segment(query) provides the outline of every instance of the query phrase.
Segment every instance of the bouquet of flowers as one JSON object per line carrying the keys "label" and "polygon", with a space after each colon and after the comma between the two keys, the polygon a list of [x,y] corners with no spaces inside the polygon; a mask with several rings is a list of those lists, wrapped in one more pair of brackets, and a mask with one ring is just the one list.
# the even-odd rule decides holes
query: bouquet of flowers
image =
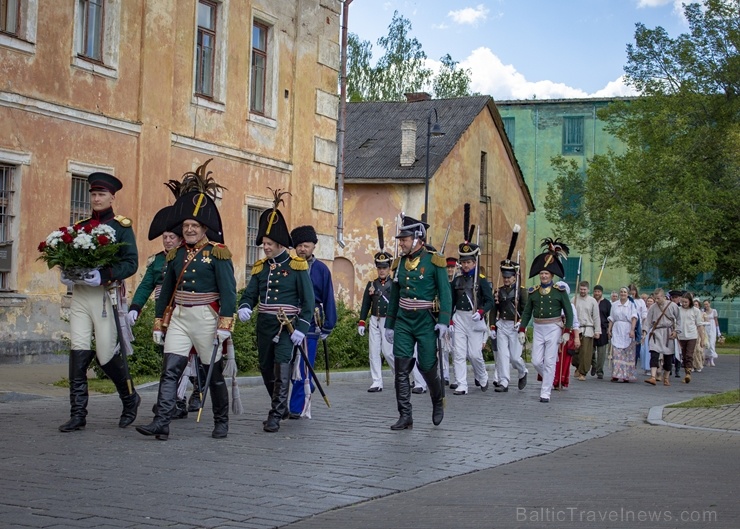
{"label": "bouquet of flowers", "polygon": [[38,259],[43,260],[51,270],[54,266],[59,266],[68,278],[80,280],[92,270],[98,269],[113,265],[119,261],[118,249],[126,243],[117,243],[114,229],[106,224],[102,224],[97,221],[91,221],[83,227],[78,224],[66,227],[62,227],[54,231],[43,241],[39,244],[38,249],[41,255]]}

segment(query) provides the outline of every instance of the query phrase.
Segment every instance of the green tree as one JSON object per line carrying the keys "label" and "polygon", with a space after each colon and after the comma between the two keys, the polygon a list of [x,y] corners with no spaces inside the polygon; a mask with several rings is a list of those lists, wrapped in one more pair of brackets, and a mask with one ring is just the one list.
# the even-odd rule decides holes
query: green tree
{"label": "green tree", "polygon": [[712,272],[710,286],[726,285],[732,297],[740,294],[740,103],[738,96],[740,85],[740,0],[704,0],[703,5],[693,4],[683,6],[690,31],[672,40],[663,28],[649,29],[637,23],[634,43],[627,46],[626,81],[642,94],[634,100],[617,102],[600,111],[598,116],[607,122],[607,130],[625,142],[627,148],[623,154],[610,153],[594,156],[584,175],[580,214],[567,215],[565,197],[572,194],[577,167],[558,158],[552,160],[558,175],[549,190],[554,194],[545,205],[548,217],[562,235],[580,247],[591,248],[593,253],[610,256],[610,262],[624,266],[645,284],[651,284],[656,267],[677,286],[692,284],[701,273]]}
{"label": "green tree", "polygon": [[471,73],[470,69],[462,69],[457,67],[459,63],[453,60],[449,53],[440,59],[442,64],[440,70],[434,78],[432,84],[434,93],[436,98],[452,98],[470,95]]}
{"label": "green tree", "polygon": [[410,36],[412,28],[411,22],[396,11],[388,28],[388,35],[380,38],[377,43],[384,53],[375,66],[372,66],[373,53],[372,44],[368,41],[362,41],[354,34],[348,34],[347,65],[347,92],[349,101],[404,101],[406,93],[432,90],[436,98],[448,98],[470,95],[470,70],[458,68],[458,63],[448,54],[441,58],[442,65],[440,71],[436,74],[426,66],[427,56],[418,40]]}

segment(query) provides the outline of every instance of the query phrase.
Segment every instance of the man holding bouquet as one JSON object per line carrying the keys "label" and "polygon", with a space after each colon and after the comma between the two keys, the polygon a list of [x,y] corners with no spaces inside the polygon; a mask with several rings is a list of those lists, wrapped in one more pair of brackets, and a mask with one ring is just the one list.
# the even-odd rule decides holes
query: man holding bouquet
{"label": "man holding bouquet", "polygon": [[[114,214],[113,207],[116,192],[123,188],[121,181],[108,173],[94,172],[88,178],[92,216],[76,224],[74,229],[87,231],[104,224],[112,228],[115,233],[115,242],[120,244],[113,264],[89,271],[80,278],[71,278],[63,269],[61,277],[62,282],[73,290],[70,312],[70,330],[71,348],[69,358],[70,420],[58,427],[61,432],[70,432],[82,429],[86,426],[88,396],[87,371],[94,357],[108,377],[113,381],[123,404],[123,409],[118,426],[124,428],[134,422],[141,399],[129,381],[122,354],[126,354],[123,347],[116,349],[118,338],[114,311],[118,309],[112,305],[110,295],[118,295],[117,289],[109,295],[109,291],[134,274],[138,266],[138,255],[135,237],[130,218]],[[91,344],[94,337],[96,349],[92,351]]]}

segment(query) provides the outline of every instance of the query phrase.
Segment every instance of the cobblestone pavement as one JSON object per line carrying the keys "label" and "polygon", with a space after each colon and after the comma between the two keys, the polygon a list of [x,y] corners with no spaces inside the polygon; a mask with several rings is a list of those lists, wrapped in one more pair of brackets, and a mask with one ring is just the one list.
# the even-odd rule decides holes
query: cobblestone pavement
{"label": "cobblestone pavement", "polygon": [[[460,480],[444,505],[455,504],[456,519],[433,518],[425,527],[494,527],[494,519],[476,517],[476,508],[467,501],[469,486],[487,486],[491,504],[515,493],[508,487],[510,463],[530,465],[516,482],[518,498],[538,495],[543,489],[551,464],[548,454],[562,460],[565,446],[580,455],[579,443],[633,430],[645,422],[649,408],[738,387],[740,357],[723,357],[722,367],[703,371],[689,385],[676,383],[666,389],[641,383],[618,384],[590,377],[586,382],[572,381],[569,390],[554,393],[550,405],[538,403],[539,387],[530,368],[530,383],[524,391],[513,389],[506,393],[472,391],[468,396],[448,396],[445,420],[439,427],[432,426],[429,394],[413,396],[415,429],[396,433],[388,429],[397,417],[391,379],[386,377],[383,393],[368,394],[369,376],[334,375],[327,391],[333,407],[329,409],[316,394],[312,420],[284,421],[278,434],[266,434],[261,429],[270,402],[264,388],[247,380],[240,388],[245,414],[231,417],[229,437],[224,440],[211,440],[212,416],[207,410],[198,424],[194,415],[172,423],[169,442],[160,442],[116,427],[120,406],[117,396],[91,396],[86,430],[63,435],[56,429],[68,416],[68,399],[60,396],[37,397],[8,391],[0,397],[0,442],[4,448],[0,456],[0,527],[233,528],[310,527],[312,522],[343,512],[342,527],[422,527],[412,521],[425,501],[404,503],[405,494],[413,495]],[[653,489],[653,505],[659,507],[670,501],[675,482],[669,481],[663,466],[675,464],[678,474],[687,458],[701,462],[702,454],[681,445],[663,444],[655,458],[644,461],[646,472],[664,477],[662,488]],[[575,490],[563,487],[561,497],[574,498],[609,479],[609,475],[584,471],[587,478]],[[149,422],[157,386],[141,389],[143,400],[137,425]],[[640,454],[639,447],[626,445],[611,453],[610,466],[618,474],[620,458],[630,461]],[[368,509],[375,514],[375,523],[352,522],[353,509]],[[706,436],[727,436],[722,445],[738,452],[740,435],[700,432]],[[640,474],[622,474],[627,490],[612,494],[625,494],[642,479]],[[385,502],[402,502],[394,513],[383,511]],[[497,471],[492,482],[480,483],[484,472]],[[655,426],[656,430],[692,435],[697,433]],[[577,456],[566,467],[578,471]],[[725,463],[734,466],[737,481],[737,457]],[[637,442],[650,444],[659,442],[645,438]],[[428,509],[427,517],[440,510]],[[726,483],[734,491],[738,483]]]}

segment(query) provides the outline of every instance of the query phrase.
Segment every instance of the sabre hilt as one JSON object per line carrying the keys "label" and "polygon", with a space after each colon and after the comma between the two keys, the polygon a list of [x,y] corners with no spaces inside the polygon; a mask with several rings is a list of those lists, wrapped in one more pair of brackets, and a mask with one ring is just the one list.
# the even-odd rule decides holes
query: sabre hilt
{"label": "sabre hilt", "polygon": [[294,328],[292,324],[292,321],[284,311],[282,308],[278,309],[277,318],[281,325],[281,331],[283,327],[287,328],[290,335],[294,332]]}

